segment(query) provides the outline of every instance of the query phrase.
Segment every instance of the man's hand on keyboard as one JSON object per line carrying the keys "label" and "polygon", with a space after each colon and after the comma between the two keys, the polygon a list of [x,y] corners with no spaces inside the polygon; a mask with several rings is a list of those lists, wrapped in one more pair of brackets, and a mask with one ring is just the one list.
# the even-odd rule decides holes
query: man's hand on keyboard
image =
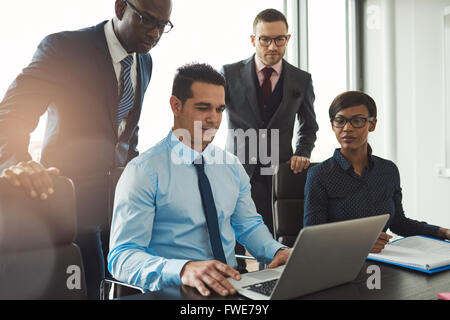
{"label": "man's hand on keyboard", "polygon": [[286,263],[293,249],[283,248],[282,249],[278,250],[275,255],[272,261],[269,265],[269,268],[275,268]]}
{"label": "man's hand on keyboard", "polygon": [[184,285],[194,287],[204,296],[210,296],[210,291],[207,287],[213,290],[222,296],[235,295],[236,291],[226,278],[230,277],[236,280],[242,279],[238,271],[227,265],[215,260],[210,261],[199,261],[195,262],[193,261],[186,263],[180,274],[181,280]]}

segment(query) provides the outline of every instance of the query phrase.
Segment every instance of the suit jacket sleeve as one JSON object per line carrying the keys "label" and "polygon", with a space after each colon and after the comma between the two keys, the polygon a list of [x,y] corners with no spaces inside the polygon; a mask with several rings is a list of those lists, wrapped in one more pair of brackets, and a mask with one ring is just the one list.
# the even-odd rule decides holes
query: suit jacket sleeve
{"label": "suit jacket sleeve", "polygon": [[40,120],[40,116],[46,112],[47,108],[54,100],[58,91],[59,63],[56,57],[57,50],[54,44],[54,38],[48,36],[40,44],[31,62],[15,80],[9,88],[3,100],[0,104],[0,172],[4,169],[18,162],[31,160],[31,156],[28,152],[28,148],[30,139],[29,135],[37,126]]}
{"label": "suit jacket sleeve", "polygon": [[319,129],[318,125],[316,121],[316,116],[314,110],[314,103],[315,97],[312,82],[311,76],[309,76],[306,87],[304,99],[297,112],[297,116],[299,123],[299,128],[297,132],[297,139],[296,146],[295,155],[302,156],[310,158],[313,149],[315,145],[316,137],[316,133]]}

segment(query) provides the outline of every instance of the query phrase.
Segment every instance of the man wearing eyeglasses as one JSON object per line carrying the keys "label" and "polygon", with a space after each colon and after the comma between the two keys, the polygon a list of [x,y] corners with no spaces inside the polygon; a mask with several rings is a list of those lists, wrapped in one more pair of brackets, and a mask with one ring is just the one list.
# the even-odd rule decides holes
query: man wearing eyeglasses
{"label": "man wearing eyeglasses", "polygon": [[[108,170],[114,167],[124,166],[137,155],[138,124],[144,96],[152,74],[152,60],[149,52],[159,41],[164,33],[169,32],[173,26],[169,19],[172,7],[171,0],[115,0],[115,17],[96,26],[80,30],[49,35],[40,44],[32,61],[14,81],[0,104],[0,172],[13,186],[23,188],[30,197],[45,200],[58,194],[58,190],[54,190],[50,176],[60,174],[73,179],[76,191],[78,222],[78,233],[76,242],[81,249],[84,263],[89,299],[99,298],[99,285],[105,273],[105,262],[102,250],[100,229],[106,224],[108,213]],[[28,151],[29,135],[37,126],[40,116],[48,112],[47,126],[39,162],[32,161]],[[108,239],[105,238],[103,251],[107,249]]]}
{"label": "man wearing eyeglasses", "polygon": [[[271,175],[267,175],[263,170],[278,163],[264,163],[261,158],[261,146],[267,146],[267,154],[271,156],[271,130],[279,130],[279,141],[275,142],[279,151],[278,158],[280,162],[290,161],[291,167],[294,173],[298,173],[307,168],[310,163],[309,159],[316,139],[317,124],[313,104],[315,98],[312,84],[311,75],[293,66],[283,59],[287,44],[291,36],[288,32],[288,24],[284,14],[274,9],[266,9],[257,15],[254,21],[254,33],[251,37],[251,42],[257,52],[252,57],[236,63],[224,66],[222,71],[226,79],[226,98],[229,133],[227,139],[227,151],[231,152],[238,156],[251,179],[252,196],[258,210],[270,230],[273,231],[271,195]],[[246,132],[254,129],[258,138],[257,154],[251,154],[252,147],[247,140],[238,138],[235,132],[240,129]],[[299,128],[296,134],[296,147],[293,153],[292,144],[296,117],[299,122]],[[242,247],[237,251],[241,253]],[[267,133],[263,129],[268,129]]]}

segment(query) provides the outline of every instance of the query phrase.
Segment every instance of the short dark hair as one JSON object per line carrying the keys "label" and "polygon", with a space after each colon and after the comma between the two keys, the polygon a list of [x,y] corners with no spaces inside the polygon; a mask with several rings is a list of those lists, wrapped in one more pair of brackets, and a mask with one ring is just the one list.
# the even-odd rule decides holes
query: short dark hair
{"label": "short dark hair", "polygon": [[201,82],[225,87],[225,79],[222,74],[215,69],[211,65],[204,63],[189,63],[177,69],[173,84],[172,95],[175,96],[182,101],[183,104],[188,99],[193,97],[192,88],[192,84],[195,82]]}
{"label": "short dark hair", "polygon": [[377,117],[377,109],[375,101],[371,97],[365,93],[361,91],[349,91],[341,94],[336,97],[333,101],[329,109],[330,120],[333,120],[337,113],[342,110],[347,108],[361,105],[365,105],[368,110],[370,117]]}
{"label": "short dark hair", "polygon": [[257,24],[260,22],[276,22],[281,21],[285,23],[288,30],[289,26],[286,18],[284,14],[279,11],[275,9],[266,9],[262,11],[261,11],[256,17],[253,24],[253,28],[254,32],[255,32]]}

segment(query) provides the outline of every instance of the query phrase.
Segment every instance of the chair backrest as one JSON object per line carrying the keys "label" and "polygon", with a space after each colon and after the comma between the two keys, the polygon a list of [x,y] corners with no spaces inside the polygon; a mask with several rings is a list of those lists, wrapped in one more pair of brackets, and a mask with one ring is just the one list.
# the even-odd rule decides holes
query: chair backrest
{"label": "chair backrest", "polygon": [[73,242],[76,234],[77,226],[74,185],[70,179],[63,177],[53,177],[55,193],[45,201],[29,198],[22,189],[13,187],[4,179],[0,179],[0,299],[87,299],[83,265],[80,250]]}
{"label": "chair backrest", "polygon": [[108,195],[108,205],[109,209],[108,214],[108,227],[107,229],[109,233],[109,231],[111,226],[113,213],[114,205],[115,190],[118,182],[124,170],[124,167],[118,167],[111,169],[108,173],[108,180],[109,178],[108,185],[109,190]]}
{"label": "chair backrest", "polygon": [[[108,300],[112,290],[112,294],[113,298],[116,298],[142,293],[142,289],[125,284],[113,279],[108,270],[106,270],[107,274],[107,279],[102,281],[101,290],[101,300]],[[111,227],[114,208],[114,204],[115,192],[117,184],[125,168],[123,167],[118,167],[111,169],[108,173],[108,209],[108,224],[107,228],[103,231],[109,241],[110,231]],[[107,261],[107,257],[109,250],[109,242],[107,248],[104,253],[105,255],[105,261]]]}
{"label": "chair backrest", "polygon": [[[273,220],[274,228],[274,238],[282,244],[292,247],[299,233],[303,226],[304,200],[304,192],[307,174],[307,170],[303,170],[301,173],[295,174],[292,171],[289,163],[281,163],[277,173],[273,176],[272,191]],[[316,165],[312,162],[311,166]]]}
{"label": "chair backrest", "polygon": [[[107,258],[109,251],[109,244],[110,232],[112,221],[114,206],[115,189],[122,173],[124,171],[124,167],[116,167],[108,171],[108,206],[107,225],[103,228],[102,233],[102,243],[105,265],[107,266]],[[107,267],[105,268],[105,273],[107,277],[110,277],[109,271]]]}

